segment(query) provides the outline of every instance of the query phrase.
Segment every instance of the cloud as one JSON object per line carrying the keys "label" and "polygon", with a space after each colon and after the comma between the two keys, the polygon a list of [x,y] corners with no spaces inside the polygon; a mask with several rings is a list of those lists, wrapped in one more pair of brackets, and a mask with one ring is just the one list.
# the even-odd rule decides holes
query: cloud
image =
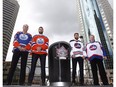
{"label": "cloud", "polygon": [[32,13],[33,20],[39,24],[40,23],[46,24],[46,27],[45,27],[47,31],[48,34],[48,32],[52,34],[58,35],[62,36],[60,35],[70,34],[72,32],[76,31],[80,32],[78,23],[77,18],[76,7],[75,0],[49,0],[51,1],[45,0],[34,0],[36,1],[32,2],[33,8],[33,15]]}
{"label": "cloud", "polygon": [[[44,33],[49,39],[51,44],[58,41],[65,41],[69,42],[73,37],[73,34],[76,32],[80,32],[79,25],[77,18],[78,17],[77,13],[78,13],[76,5],[76,0],[20,0],[20,6],[18,15],[17,19],[13,33],[13,37],[14,37],[14,35],[17,31],[21,31],[22,29],[23,24],[27,23],[29,26],[29,33],[31,33],[33,35],[38,34],[38,28],[39,26],[43,26],[44,28]],[[12,55],[11,56],[13,45],[12,47],[12,43],[13,39],[14,38],[12,38],[8,53],[7,58],[8,61],[11,61]]]}

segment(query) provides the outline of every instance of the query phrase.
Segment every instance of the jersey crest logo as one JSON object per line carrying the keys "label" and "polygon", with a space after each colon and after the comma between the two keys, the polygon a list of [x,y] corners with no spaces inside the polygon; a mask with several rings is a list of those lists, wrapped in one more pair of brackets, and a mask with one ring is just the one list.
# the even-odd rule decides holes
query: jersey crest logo
{"label": "jersey crest logo", "polygon": [[27,40],[28,38],[28,36],[24,34],[20,34],[19,37],[19,39],[23,40]]}
{"label": "jersey crest logo", "polygon": [[37,38],[37,44],[41,44],[40,45],[44,44],[44,39],[43,38],[39,38],[38,40]]}
{"label": "jersey crest logo", "polygon": [[91,50],[96,50],[97,48],[97,46],[96,45],[92,45],[88,48]]}
{"label": "jersey crest logo", "polygon": [[75,48],[80,49],[81,48],[81,44],[77,43],[75,43],[74,46]]}

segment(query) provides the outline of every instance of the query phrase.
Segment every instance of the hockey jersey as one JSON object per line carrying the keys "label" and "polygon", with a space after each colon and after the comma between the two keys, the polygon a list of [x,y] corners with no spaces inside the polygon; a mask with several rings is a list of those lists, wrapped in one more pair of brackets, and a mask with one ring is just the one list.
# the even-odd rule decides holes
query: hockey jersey
{"label": "hockey jersey", "polygon": [[14,37],[13,46],[14,46],[14,50],[19,50],[18,47],[19,46],[26,48],[26,51],[29,51],[31,48],[31,42],[32,38],[31,34],[27,33],[25,34],[22,32],[17,32]]}
{"label": "hockey jersey", "polygon": [[[34,36],[33,35],[32,42],[32,53],[39,54],[47,54],[46,48],[47,49],[48,49],[49,41],[49,39],[45,36],[41,34],[39,34]],[[37,50],[38,47],[41,47],[41,51],[39,53]]]}
{"label": "hockey jersey", "polygon": [[79,41],[73,40],[72,41],[71,39],[70,44],[72,48],[71,52],[71,56],[75,57],[73,58],[78,57],[82,57],[86,55],[83,49],[83,43],[82,42],[78,40]]}
{"label": "hockey jersey", "polygon": [[104,55],[105,57],[106,55],[106,53],[103,47],[100,42],[96,41],[92,42],[91,42],[86,45],[86,51],[87,57],[90,61],[94,59],[95,58],[101,59],[102,60]]}

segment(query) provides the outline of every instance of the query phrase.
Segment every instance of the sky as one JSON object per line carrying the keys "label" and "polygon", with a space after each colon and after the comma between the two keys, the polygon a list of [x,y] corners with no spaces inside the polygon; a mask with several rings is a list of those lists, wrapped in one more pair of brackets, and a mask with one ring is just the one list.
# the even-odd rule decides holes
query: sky
{"label": "sky", "polygon": [[[39,26],[43,26],[44,28],[44,33],[50,40],[50,44],[51,44],[57,41],[68,41],[73,38],[73,33],[76,32],[80,32],[77,17],[77,12],[78,12],[76,8],[76,0],[18,0],[20,6],[19,11],[13,33],[10,46],[9,49],[6,61],[11,61],[12,55],[12,50],[13,46],[12,45],[14,34],[18,31],[22,31],[22,28],[23,24],[28,24],[29,26],[29,33],[31,33],[33,35],[37,34],[39,32],[37,31]],[[108,0],[111,5],[112,8],[116,8],[116,6],[112,4],[116,1],[113,2],[113,0]],[[2,19],[2,15],[1,13],[0,16],[0,20]],[[2,37],[0,37],[0,42],[3,42],[2,41]],[[0,3],[0,8],[2,8],[2,3]],[[0,49],[1,54],[2,56],[2,49]],[[1,36],[2,34],[2,28],[0,34]],[[1,85],[2,85],[2,80],[0,81]],[[114,38],[114,44],[116,40]],[[0,69],[2,69],[2,66],[0,66]],[[2,74],[0,74],[0,77],[2,77]],[[3,46],[2,43],[1,43],[1,47]],[[0,11],[2,14],[2,10],[0,10]],[[115,34],[115,29],[114,31],[114,36]],[[114,62],[116,59],[116,57],[115,59],[114,57]],[[116,72],[116,68],[115,70],[114,74]],[[1,25],[0,25],[1,28],[3,26]],[[1,62],[0,62],[1,65],[3,63]],[[115,51],[116,49],[114,49],[114,53]],[[116,83],[115,79],[114,80]],[[115,57],[115,55],[113,56]],[[114,77],[116,77],[115,75]],[[1,22],[2,24],[2,21]]]}
{"label": "sky", "polygon": [[[17,31],[22,31],[22,28],[23,24],[28,24],[29,26],[29,30],[27,31],[33,35],[38,34],[38,28],[41,26],[43,26],[44,30],[44,35],[46,35],[49,39],[49,45],[50,45],[55,42],[60,41],[64,41],[69,42],[72,38],[73,40],[73,34],[76,32],[80,33],[81,30],[79,28],[80,26],[78,22],[77,15],[78,12],[76,8],[77,8],[77,4],[76,1],[78,0],[18,0],[18,2],[20,6],[18,14],[15,25],[10,44],[9,49],[7,56],[6,61],[11,61],[12,57],[12,50],[13,46],[12,45],[14,36]],[[110,4],[112,4],[112,0],[109,0]]]}
{"label": "sky", "polygon": [[113,6],[113,3],[115,1],[112,0],[108,0],[108,1],[110,4],[113,9],[114,4]]}
{"label": "sky", "polygon": [[11,42],[7,56],[6,61],[10,61],[12,57],[12,50],[13,46],[12,46],[14,34],[18,31],[22,31],[22,28],[23,24],[28,24],[29,26],[29,30],[27,31],[33,35],[38,34],[38,30],[39,26],[43,26],[44,30],[44,35],[46,35],[49,39],[49,44],[51,44],[58,41],[65,41],[69,42],[72,38],[73,40],[73,34],[76,32],[80,32],[80,31],[77,18],[77,12],[78,12],[76,8],[76,0],[20,0],[18,1],[20,6],[19,11],[13,33]]}

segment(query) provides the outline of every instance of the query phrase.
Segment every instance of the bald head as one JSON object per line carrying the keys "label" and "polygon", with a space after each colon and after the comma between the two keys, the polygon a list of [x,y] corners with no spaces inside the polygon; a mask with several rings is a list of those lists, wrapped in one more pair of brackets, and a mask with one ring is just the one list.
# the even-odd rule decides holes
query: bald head
{"label": "bald head", "polygon": [[23,24],[23,32],[24,34],[27,33],[29,27],[26,23],[24,26]]}

